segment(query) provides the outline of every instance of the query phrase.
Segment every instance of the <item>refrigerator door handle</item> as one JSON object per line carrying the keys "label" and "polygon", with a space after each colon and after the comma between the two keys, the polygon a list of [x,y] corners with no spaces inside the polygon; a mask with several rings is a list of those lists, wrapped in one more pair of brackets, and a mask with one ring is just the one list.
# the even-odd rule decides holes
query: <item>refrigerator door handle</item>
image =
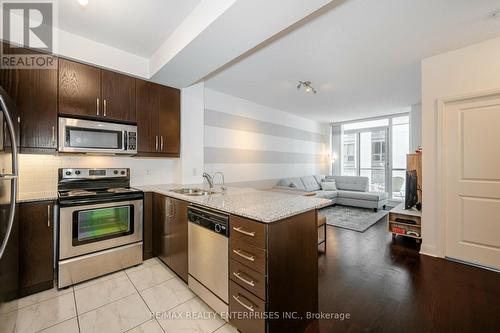
{"label": "refrigerator door handle", "polygon": [[6,121],[10,136],[11,141],[12,157],[12,174],[8,177],[14,177],[11,181],[11,200],[10,205],[9,220],[4,238],[0,246],[0,258],[2,258],[8,243],[14,222],[15,217],[15,213],[17,193],[17,186],[18,166],[17,146],[16,137],[12,120],[9,113],[4,100],[3,96],[0,95],[0,107],[4,114],[4,118]]}

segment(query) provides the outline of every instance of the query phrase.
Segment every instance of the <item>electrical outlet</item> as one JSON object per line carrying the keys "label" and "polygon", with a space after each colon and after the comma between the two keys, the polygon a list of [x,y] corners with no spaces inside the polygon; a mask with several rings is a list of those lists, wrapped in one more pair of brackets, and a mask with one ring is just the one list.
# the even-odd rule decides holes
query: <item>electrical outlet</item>
{"label": "electrical outlet", "polygon": [[151,170],[149,169],[146,170],[146,175],[149,176],[151,176]]}

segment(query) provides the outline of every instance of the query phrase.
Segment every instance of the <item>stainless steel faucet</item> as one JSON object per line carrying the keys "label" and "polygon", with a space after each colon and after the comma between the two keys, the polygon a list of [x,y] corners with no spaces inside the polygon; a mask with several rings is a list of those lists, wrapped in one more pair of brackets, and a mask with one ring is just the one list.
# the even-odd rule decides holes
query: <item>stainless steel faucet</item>
{"label": "stainless steel faucet", "polygon": [[212,190],[214,186],[212,175],[211,177],[208,173],[204,172],[202,176],[206,179],[209,185],[210,190]]}
{"label": "stainless steel faucet", "polygon": [[225,181],[224,174],[221,172],[216,172],[212,177],[212,182],[215,179],[216,175],[220,175],[221,177],[222,182],[221,186],[221,190],[224,191],[227,189],[225,185]]}

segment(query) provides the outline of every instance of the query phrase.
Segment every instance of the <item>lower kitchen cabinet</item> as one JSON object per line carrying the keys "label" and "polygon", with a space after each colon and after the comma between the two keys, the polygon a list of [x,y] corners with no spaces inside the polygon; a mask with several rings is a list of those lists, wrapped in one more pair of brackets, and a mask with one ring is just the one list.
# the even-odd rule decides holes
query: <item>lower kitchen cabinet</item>
{"label": "lower kitchen cabinet", "polygon": [[24,296],[52,288],[54,279],[54,201],[22,203],[18,205],[19,210],[18,214],[19,218],[19,254],[20,258],[19,267],[19,278],[20,296]]}
{"label": "lower kitchen cabinet", "polygon": [[153,199],[153,240],[154,254],[168,266],[180,277],[187,282],[188,274],[188,238],[187,211],[188,203],[183,201],[157,194],[153,194]]}
{"label": "lower kitchen cabinet", "polygon": [[143,228],[143,260],[151,259],[154,255],[153,232],[153,193],[147,191],[144,195],[144,205]]}

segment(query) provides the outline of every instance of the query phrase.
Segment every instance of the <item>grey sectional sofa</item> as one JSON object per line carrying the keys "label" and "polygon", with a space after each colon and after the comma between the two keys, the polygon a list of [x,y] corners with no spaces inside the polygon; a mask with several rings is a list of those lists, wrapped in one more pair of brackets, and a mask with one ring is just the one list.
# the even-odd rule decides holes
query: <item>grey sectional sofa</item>
{"label": "grey sectional sofa", "polygon": [[[275,187],[290,190],[295,190],[299,192],[312,192],[316,193],[316,197],[330,199],[335,204],[366,208],[373,208],[375,211],[386,206],[388,197],[387,193],[381,192],[369,192],[369,180],[367,177],[349,176],[331,176],[317,175],[315,176],[308,176],[302,177],[281,179]],[[321,180],[335,180],[337,191],[330,191],[322,190],[321,185]]]}

